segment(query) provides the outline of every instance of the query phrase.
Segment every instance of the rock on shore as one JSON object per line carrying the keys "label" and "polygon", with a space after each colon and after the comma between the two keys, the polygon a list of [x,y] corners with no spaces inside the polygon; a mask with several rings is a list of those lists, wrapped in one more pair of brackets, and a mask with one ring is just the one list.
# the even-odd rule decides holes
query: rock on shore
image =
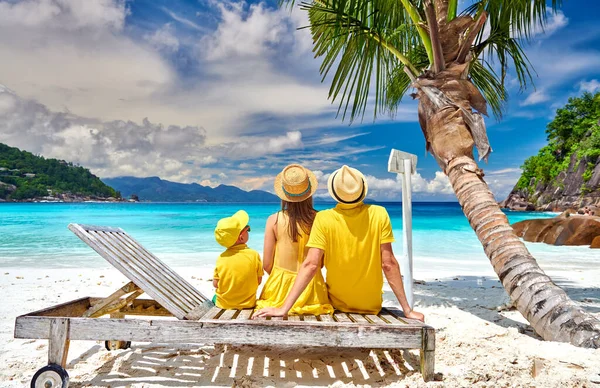
{"label": "rock on shore", "polygon": [[526,241],[535,242],[542,242],[554,245],[590,245],[591,248],[600,248],[600,217],[575,215],[571,216],[570,212],[566,211],[555,218],[545,219],[536,219],[520,221],[512,225],[515,233]]}

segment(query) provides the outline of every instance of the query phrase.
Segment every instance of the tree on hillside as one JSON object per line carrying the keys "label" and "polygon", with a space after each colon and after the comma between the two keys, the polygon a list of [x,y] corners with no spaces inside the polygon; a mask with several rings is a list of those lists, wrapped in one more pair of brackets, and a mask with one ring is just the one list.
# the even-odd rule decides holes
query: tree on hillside
{"label": "tree on hillside", "polygon": [[[393,113],[411,86],[417,90],[412,96],[419,100],[418,113],[427,148],[449,179],[463,210],[508,294],[518,309],[544,339],[567,342],[581,347],[600,347],[600,321],[584,311],[545,275],[523,243],[516,235],[483,178],[484,174],[474,159],[473,146],[477,148],[480,160],[486,159],[491,151],[483,118],[489,106],[496,117],[501,119],[503,104],[506,100],[505,79],[509,66],[513,66],[522,89],[531,83],[531,65],[521,47],[547,19],[547,0],[475,0],[461,15],[457,14],[458,0],[314,0],[299,6],[308,12],[315,55],[323,59],[320,71],[323,76],[333,72],[329,98],[339,101],[339,114],[351,120],[362,117],[369,104],[369,94],[375,93],[374,115],[384,111]],[[551,0],[551,8],[554,13],[561,4],[561,0]],[[293,5],[293,0],[282,0]]]}

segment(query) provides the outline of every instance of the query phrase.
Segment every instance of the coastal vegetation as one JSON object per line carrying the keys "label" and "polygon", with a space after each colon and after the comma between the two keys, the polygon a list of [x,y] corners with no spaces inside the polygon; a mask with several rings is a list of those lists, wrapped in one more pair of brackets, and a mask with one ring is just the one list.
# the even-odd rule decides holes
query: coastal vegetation
{"label": "coastal vegetation", "polygon": [[[315,56],[322,59],[320,71],[324,79],[331,79],[330,98],[339,101],[339,111],[343,117],[352,120],[363,117],[367,108],[374,108],[374,116],[381,112],[393,114],[411,86],[417,91],[410,96],[419,100],[418,115],[427,151],[433,154],[440,167],[448,177],[466,217],[482,244],[485,252],[514,305],[543,339],[568,342],[578,346],[600,348],[600,320],[579,308],[543,271],[522,241],[517,237],[484,179],[483,173],[474,159],[473,147],[477,147],[479,159],[487,159],[491,151],[483,118],[487,113],[488,104],[497,118],[501,118],[504,104],[507,99],[505,83],[509,67],[513,69],[522,89],[532,82],[532,70],[523,47],[547,21],[548,14],[557,10],[562,0],[514,0],[508,5],[506,0],[486,0],[472,1],[462,14],[457,14],[458,0],[373,0],[360,2],[352,0],[316,0],[299,6],[308,12]],[[281,0],[285,3],[294,4],[294,0]]]}
{"label": "coastal vegetation", "polygon": [[570,98],[565,106],[557,110],[555,118],[547,125],[548,144],[541,149],[538,154],[527,159],[522,167],[523,172],[516,186],[517,189],[526,190],[531,194],[539,183],[547,184],[555,180],[561,172],[567,172],[573,154],[576,159],[576,165],[584,163],[585,169],[582,175],[583,180],[581,189],[584,193],[592,189],[587,185],[591,178],[596,165],[600,156],[600,92],[595,94],[585,93],[580,97]]}
{"label": "coastal vegetation", "polygon": [[65,195],[72,196],[88,196],[96,198],[120,198],[120,193],[104,183],[87,169],[62,160],[49,159],[0,143],[0,199],[5,200],[15,200],[15,201],[46,197],[55,199]]}

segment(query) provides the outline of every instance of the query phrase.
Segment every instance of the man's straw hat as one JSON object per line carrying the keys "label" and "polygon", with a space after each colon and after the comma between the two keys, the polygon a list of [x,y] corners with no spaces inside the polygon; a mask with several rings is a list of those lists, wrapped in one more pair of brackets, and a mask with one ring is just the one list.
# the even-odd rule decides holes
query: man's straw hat
{"label": "man's straw hat", "polygon": [[312,196],[317,189],[318,183],[317,179],[314,173],[298,164],[292,164],[285,167],[277,176],[274,183],[274,189],[277,196],[281,199],[290,202],[300,202]]}
{"label": "man's straw hat", "polygon": [[229,248],[235,244],[242,230],[248,225],[249,219],[249,215],[244,210],[240,210],[233,215],[233,216],[220,219],[214,231],[215,238],[218,243],[226,248]]}
{"label": "man's straw hat", "polygon": [[354,204],[363,201],[368,192],[368,185],[364,176],[359,170],[343,165],[342,167],[331,174],[328,180],[328,190],[331,197],[341,204]]}

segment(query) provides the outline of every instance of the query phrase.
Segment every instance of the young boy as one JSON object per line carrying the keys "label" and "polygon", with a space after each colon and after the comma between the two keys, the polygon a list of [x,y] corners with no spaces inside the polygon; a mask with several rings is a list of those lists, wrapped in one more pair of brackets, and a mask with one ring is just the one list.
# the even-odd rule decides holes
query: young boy
{"label": "young boy", "polygon": [[214,301],[217,307],[225,309],[255,308],[257,287],[262,281],[263,269],[259,253],[247,247],[246,243],[249,239],[250,226],[248,225],[249,215],[241,209],[232,216],[219,220],[215,229],[215,240],[227,249],[218,257],[213,278],[213,286],[217,289]]}

